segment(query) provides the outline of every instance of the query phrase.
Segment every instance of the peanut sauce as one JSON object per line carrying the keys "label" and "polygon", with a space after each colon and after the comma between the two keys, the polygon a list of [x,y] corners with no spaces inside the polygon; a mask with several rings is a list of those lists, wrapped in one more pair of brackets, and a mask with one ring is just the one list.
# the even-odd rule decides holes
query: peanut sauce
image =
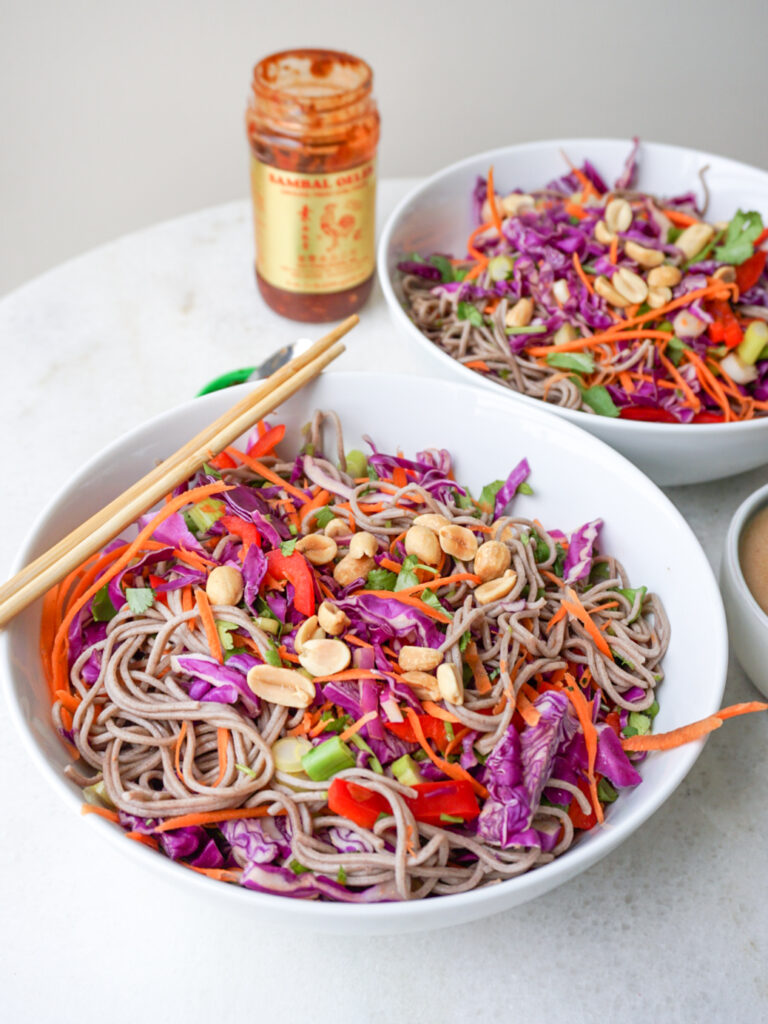
{"label": "peanut sauce", "polygon": [[296,320],[318,322],[340,319],[360,308],[371,291],[375,266],[375,159],[379,136],[379,115],[372,94],[372,71],[364,61],[348,54],[329,50],[301,49],[271,55],[255,66],[246,123],[251,152],[251,175],[256,245],[256,283],[268,305],[282,315]]}
{"label": "peanut sauce", "polygon": [[747,586],[764,613],[768,614],[768,507],[764,507],[754,514],[744,528],[739,543],[739,558],[742,571]]}

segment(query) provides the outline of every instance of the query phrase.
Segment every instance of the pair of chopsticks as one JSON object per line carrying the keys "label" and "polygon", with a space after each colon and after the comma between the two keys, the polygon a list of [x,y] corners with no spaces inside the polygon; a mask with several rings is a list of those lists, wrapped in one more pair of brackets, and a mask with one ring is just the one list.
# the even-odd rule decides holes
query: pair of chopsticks
{"label": "pair of chopsticks", "polygon": [[177,486],[185,481],[208,460],[220,452],[314,378],[346,349],[339,340],[360,321],[353,314],[320,339],[308,350],[279,369],[233,407],[115,499],[23,569],[0,588],[0,628],[8,623],[12,618],[99,550]]}

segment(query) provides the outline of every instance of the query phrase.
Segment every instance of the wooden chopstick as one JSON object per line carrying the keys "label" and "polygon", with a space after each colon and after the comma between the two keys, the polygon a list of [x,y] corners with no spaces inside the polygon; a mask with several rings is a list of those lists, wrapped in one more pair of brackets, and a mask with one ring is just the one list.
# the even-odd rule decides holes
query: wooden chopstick
{"label": "wooden chopstick", "polygon": [[360,321],[353,315],[322,337],[308,350],[279,369],[239,402],[124,492],[24,568],[0,588],[0,628],[28,605],[110,541],[177,486],[186,480],[206,461],[234,442],[238,437],[297,391],[344,351],[344,346],[338,340]]}

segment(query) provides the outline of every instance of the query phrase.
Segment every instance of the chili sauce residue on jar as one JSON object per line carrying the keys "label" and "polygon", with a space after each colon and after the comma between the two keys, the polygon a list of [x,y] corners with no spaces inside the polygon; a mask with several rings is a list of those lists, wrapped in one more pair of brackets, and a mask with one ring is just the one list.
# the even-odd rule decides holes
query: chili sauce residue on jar
{"label": "chili sauce residue on jar", "polygon": [[739,542],[739,559],[742,572],[747,586],[764,613],[768,614],[768,507],[764,507],[752,516],[742,532]]}
{"label": "chili sauce residue on jar", "polygon": [[256,278],[263,298],[276,312],[296,320],[317,322],[340,319],[362,307],[372,288],[375,265],[375,158],[379,135],[379,118],[372,92],[372,71],[365,62],[349,54],[326,50],[304,49],[279,53],[266,58],[255,66],[246,123],[251,150],[251,175],[256,245]]}

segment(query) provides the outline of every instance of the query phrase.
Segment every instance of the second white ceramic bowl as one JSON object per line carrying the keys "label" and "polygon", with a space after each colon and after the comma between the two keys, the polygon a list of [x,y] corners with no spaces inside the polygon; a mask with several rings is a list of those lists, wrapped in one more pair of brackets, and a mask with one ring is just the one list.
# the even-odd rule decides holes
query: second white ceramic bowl
{"label": "second white ceramic bowl", "polygon": [[[489,388],[513,402],[541,408],[544,403],[513,391],[461,365],[422,334],[405,312],[397,263],[411,252],[465,254],[467,237],[475,226],[471,218],[471,195],[478,175],[485,177],[493,164],[495,181],[500,191],[537,188],[567,172],[563,151],[576,166],[588,158],[610,184],[618,177],[632,145],[631,140],[562,139],[502,147],[470,157],[439,171],[410,192],[392,213],[384,228],[378,251],[379,277],[393,322],[412,342],[427,349],[438,363],[468,382]],[[627,421],[546,405],[549,410],[598,436],[631,460],[660,485],[697,483],[739,473],[768,462],[768,417],[743,423],[683,425]],[[701,195],[700,171],[705,167],[710,199],[707,216],[710,221],[729,220],[738,208],[768,213],[768,173],[716,155],[669,145],[645,143],[641,145],[637,187],[659,195],[670,196],[692,190]]]}

